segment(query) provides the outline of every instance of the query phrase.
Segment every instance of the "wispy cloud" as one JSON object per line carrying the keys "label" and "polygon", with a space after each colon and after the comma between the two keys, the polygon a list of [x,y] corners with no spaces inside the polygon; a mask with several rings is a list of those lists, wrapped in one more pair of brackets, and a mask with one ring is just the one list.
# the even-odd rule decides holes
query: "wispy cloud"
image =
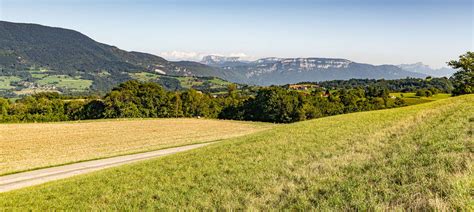
{"label": "wispy cloud", "polygon": [[238,57],[243,60],[252,60],[256,59],[244,53],[231,53],[227,54],[213,53],[196,52],[178,51],[169,51],[167,52],[162,52],[158,54],[160,56],[168,60],[176,61],[180,60],[197,61],[201,61],[204,56],[213,55],[219,56],[234,57]]}

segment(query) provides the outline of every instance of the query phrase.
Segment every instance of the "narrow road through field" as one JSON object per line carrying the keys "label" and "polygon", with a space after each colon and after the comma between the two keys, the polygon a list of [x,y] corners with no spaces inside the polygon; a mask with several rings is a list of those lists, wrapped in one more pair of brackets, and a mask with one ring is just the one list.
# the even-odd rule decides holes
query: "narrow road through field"
{"label": "narrow road through field", "polygon": [[117,166],[144,160],[163,156],[194,149],[211,144],[216,142],[197,144],[179,147],[160,150],[136,154],[96,160],[55,167],[42,169],[3,176],[0,177],[0,192],[5,192],[29,186],[36,185],[55,180],[66,178],[77,175]]}

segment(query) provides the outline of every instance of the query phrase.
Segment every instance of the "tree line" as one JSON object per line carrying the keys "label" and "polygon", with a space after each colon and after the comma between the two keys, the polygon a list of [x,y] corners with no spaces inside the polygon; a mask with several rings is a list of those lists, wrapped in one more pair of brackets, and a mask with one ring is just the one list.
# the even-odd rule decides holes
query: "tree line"
{"label": "tree line", "polygon": [[[361,79],[339,80],[333,80],[316,83],[320,86],[329,89],[346,89],[362,87],[373,86],[381,86],[385,87],[391,91],[396,92],[416,92],[419,90],[429,90],[433,93],[451,93],[454,89],[452,80],[448,78],[444,77],[438,78],[427,77],[426,79],[413,78],[397,79],[391,80],[377,79]],[[303,82],[300,84],[309,84],[312,82]]]}
{"label": "tree line", "polygon": [[199,117],[287,123],[338,114],[402,106],[404,101],[400,99],[391,100],[388,95],[388,89],[384,88],[368,87],[364,89],[340,89],[325,97],[323,92],[315,91],[310,94],[286,89],[276,86],[258,89],[256,95],[250,95],[239,93],[234,86],[230,86],[227,95],[217,97],[191,89],[183,92],[179,91],[167,91],[156,83],[136,81],[132,80],[121,84],[101,98],[97,97],[88,97],[81,99],[68,99],[58,93],[41,93],[25,97],[12,103],[5,99],[0,99],[0,122],[37,122],[77,120],[111,118],[159,118],[182,117]]}
{"label": "tree line", "polygon": [[404,101],[399,98],[390,98],[388,89],[380,87],[368,87],[365,89],[360,88],[352,89],[342,89],[332,92],[328,95],[324,95],[324,93],[318,90],[308,93],[285,89],[281,87],[260,88],[255,96],[224,108],[219,115],[219,118],[228,119],[288,123],[316,118],[333,115],[355,112],[397,107],[405,105]]}

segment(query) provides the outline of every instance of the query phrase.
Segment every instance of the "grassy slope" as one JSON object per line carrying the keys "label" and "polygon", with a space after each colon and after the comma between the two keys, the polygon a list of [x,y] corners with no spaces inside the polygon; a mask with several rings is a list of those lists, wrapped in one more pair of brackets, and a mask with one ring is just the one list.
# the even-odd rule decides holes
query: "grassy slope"
{"label": "grassy slope", "polygon": [[17,124],[0,124],[0,175],[13,172],[61,164],[107,157],[185,145],[207,142],[245,135],[270,128],[272,124],[204,119],[132,119],[130,120],[107,120],[72,122]]}
{"label": "grassy slope", "polygon": [[37,81],[39,85],[45,86],[48,85],[54,85],[57,87],[78,91],[84,91],[88,89],[89,89],[93,82],[92,80],[86,80],[82,79],[79,77],[73,77],[65,75],[52,75],[46,76],[45,74],[45,77]]}
{"label": "grassy slope", "polygon": [[[82,79],[79,76],[73,77],[66,75],[56,75],[49,70],[45,69],[37,69],[33,68],[28,70],[27,70],[35,80],[36,83],[41,86],[56,86],[56,87],[72,91],[85,91],[89,89],[93,82],[92,80],[88,80]],[[11,86],[11,82],[16,82],[23,81],[20,77],[14,76],[0,76],[0,90],[14,90],[16,86]],[[55,90],[41,88],[35,89],[25,88],[20,91],[16,92],[18,95],[25,94],[30,94],[38,92],[44,92],[53,91]]]}
{"label": "grassy slope", "polygon": [[288,208],[363,208],[456,208],[473,209],[472,191],[473,187],[472,161],[473,157],[472,139],[474,116],[474,95],[469,95],[409,107],[336,116],[281,126],[259,133],[229,140],[225,142],[184,153],[131,165],[124,166],[16,191],[0,194],[0,208],[18,207],[44,209],[52,208],[67,209],[153,209],[178,207],[183,208],[236,208],[259,209]]}
{"label": "grassy slope", "polygon": [[[436,94],[430,97],[419,97],[415,95],[417,93],[391,93],[390,95],[392,96],[399,97],[403,99],[407,105],[412,105],[424,103],[433,101],[438,100],[449,98],[452,95],[450,94],[442,93]],[[403,98],[402,96],[403,94]]]}

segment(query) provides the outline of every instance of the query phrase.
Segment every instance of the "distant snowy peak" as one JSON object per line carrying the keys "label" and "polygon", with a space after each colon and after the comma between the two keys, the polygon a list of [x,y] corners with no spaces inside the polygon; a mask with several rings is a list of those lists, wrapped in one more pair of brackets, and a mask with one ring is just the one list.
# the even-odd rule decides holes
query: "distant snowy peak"
{"label": "distant snowy peak", "polygon": [[430,66],[426,65],[421,62],[416,62],[418,63],[408,64],[403,64],[397,65],[399,68],[413,70],[432,70],[432,68]]}
{"label": "distant snowy peak", "polygon": [[453,69],[447,67],[443,67],[438,69],[431,68],[430,66],[426,65],[421,62],[417,62],[419,63],[408,64],[404,64],[396,65],[400,68],[406,71],[414,72],[416,73],[420,73],[435,77],[449,77],[453,75],[456,71]]}
{"label": "distant snowy peak", "polygon": [[239,57],[230,57],[214,55],[207,55],[209,56],[204,56],[202,60],[201,59],[201,63],[208,65],[221,65],[227,63],[234,63],[239,62],[241,61]]}

